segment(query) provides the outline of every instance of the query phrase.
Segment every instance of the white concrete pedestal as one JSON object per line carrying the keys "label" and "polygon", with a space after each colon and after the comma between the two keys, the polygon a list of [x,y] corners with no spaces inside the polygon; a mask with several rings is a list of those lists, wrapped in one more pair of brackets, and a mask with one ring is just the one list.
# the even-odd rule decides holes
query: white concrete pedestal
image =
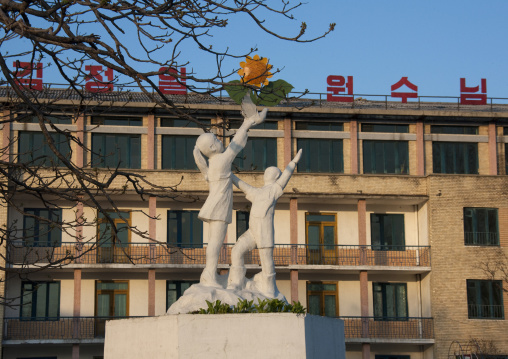
{"label": "white concrete pedestal", "polygon": [[330,358],[345,359],[344,323],[338,319],[308,315],[299,315],[288,313],[269,313],[265,314],[234,314],[200,315],[183,314],[107,321],[104,359],[174,359],[255,358]]}

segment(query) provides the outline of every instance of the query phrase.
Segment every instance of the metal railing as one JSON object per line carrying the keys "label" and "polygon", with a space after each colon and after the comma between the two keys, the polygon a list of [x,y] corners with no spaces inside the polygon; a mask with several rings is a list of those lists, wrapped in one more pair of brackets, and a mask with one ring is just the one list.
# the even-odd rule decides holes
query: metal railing
{"label": "metal railing", "polygon": [[[60,246],[52,247],[29,247],[11,243],[8,247],[8,262],[15,265],[28,265],[38,263],[52,263],[60,261],[64,264],[174,264],[204,265],[206,261],[206,244],[188,245],[176,247],[172,245],[149,243],[129,243],[129,245],[101,247],[94,243],[63,242]],[[333,245],[275,244],[273,252],[275,266],[304,265],[367,266],[412,267],[430,267],[430,246],[425,246]],[[234,244],[224,244],[220,253],[219,264],[231,264],[231,250]],[[245,264],[260,264],[259,253],[257,249],[245,254]]]}
{"label": "metal railing", "polygon": [[480,305],[468,304],[468,317],[471,319],[504,319],[504,305]]}
{"label": "metal railing", "polygon": [[499,246],[499,237],[497,232],[465,232],[465,245],[472,245],[493,246]]}
{"label": "metal railing", "polygon": [[53,317],[24,319],[19,317],[13,318],[6,317],[4,320],[3,340],[74,340],[104,338],[105,332],[105,324],[107,320],[118,319],[133,318],[135,317]]}
{"label": "metal railing", "polygon": [[434,335],[433,318],[417,317],[389,318],[341,316],[337,317],[344,321],[346,339],[366,338],[387,339],[434,339]]}

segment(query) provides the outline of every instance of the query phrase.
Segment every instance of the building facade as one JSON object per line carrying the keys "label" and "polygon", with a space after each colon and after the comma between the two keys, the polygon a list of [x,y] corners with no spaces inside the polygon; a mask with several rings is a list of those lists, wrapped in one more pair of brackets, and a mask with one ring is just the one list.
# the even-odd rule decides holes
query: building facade
{"label": "building facade", "polygon": [[[483,268],[500,262],[508,252],[508,107],[404,104],[356,101],[352,104],[325,103],[270,108],[266,123],[249,131],[248,144],[233,165],[240,178],[251,185],[262,186],[262,173],[267,166],[284,167],[300,147],[304,155],[276,207],[274,256],[278,287],[289,301],[299,301],[313,314],[340,317],[345,322],[347,358],[398,359],[448,358],[453,344],[487,340],[499,355],[508,356],[508,322],[504,319],[508,308],[508,284],[497,271],[492,278]],[[209,189],[194,163],[192,152],[196,137],[204,131],[193,123],[173,117],[142,101],[118,102],[103,116],[88,115],[60,120],[60,126],[76,134],[92,151],[62,140],[61,151],[69,151],[75,164],[103,171],[116,165],[142,175],[150,183],[160,186],[178,186],[176,195],[140,199],[125,183],[115,183],[110,193],[120,211],[114,217],[119,229],[127,223],[148,234],[144,236],[120,229],[117,240],[92,206],[64,203],[52,209],[20,194],[18,203],[24,214],[14,208],[1,208],[0,218],[21,235],[6,249],[8,262],[4,293],[11,305],[4,308],[2,352],[5,359],[38,358],[102,358],[105,319],[161,315],[191,284],[197,282],[204,265],[208,226],[196,218]],[[216,102],[210,103],[198,102],[186,105],[202,123],[209,126],[227,143],[241,122],[238,105]],[[38,123],[15,123],[3,125],[3,145],[16,138],[7,155],[10,161],[27,156],[47,155]],[[233,222],[229,226],[219,265],[221,273],[228,273],[232,245],[248,226],[249,203],[239,191],[234,191]],[[72,234],[45,227],[33,217],[74,219],[81,216],[98,219],[96,227],[76,225],[82,239],[78,244]],[[74,252],[77,259],[63,262],[62,267],[26,272]],[[249,277],[261,270],[256,250],[245,257]],[[66,101],[61,108],[74,106]]]}

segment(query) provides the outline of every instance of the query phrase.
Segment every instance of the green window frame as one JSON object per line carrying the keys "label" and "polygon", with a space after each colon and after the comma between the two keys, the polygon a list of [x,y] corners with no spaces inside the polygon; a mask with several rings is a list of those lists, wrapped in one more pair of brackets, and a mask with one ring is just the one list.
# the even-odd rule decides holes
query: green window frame
{"label": "green window frame", "polygon": [[390,141],[368,140],[363,140],[363,172],[366,174],[409,174],[409,156],[408,141]]}
{"label": "green window frame", "polygon": [[[50,122],[53,124],[72,124],[74,118],[63,115],[57,115],[55,116],[44,116],[45,120],[49,123]],[[39,123],[39,119],[38,116],[34,116],[24,117],[23,115],[19,115],[16,119],[17,122],[26,123]]]}
{"label": "green window frame", "polygon": [[193,156],[193,150],[196,144],[197,136],[163,135],[162,138],[162,157],[161,155],[162,163],[162,169],[181,170],[196,170],[198,169]]}
{"label": "green window frame", "polygon": [[338,290],[337,282],[307,282],[307,310],[309,314],[331,317],[336,317],[339,313]]}
{"label": "green window frame", "polygon": [[470,208],[466,207],[464,210],[464,216],[463,220],[464,226],[464,239],[465,245],[486,246],[499,246],[498,209],[494,208]]}
{"label": "green window frame", "polygon": [[375,320],[391,321],[396,320],[407,320],[408,316],[407,285],[406,283],[373,283],[373,296],[374,314]]}
{"label": "green window frame", "polygon": [[249,222],[250,212],[246,211],[236,211],[236,240],[238,240],[242,234],[246,232],[249,228]]}
{"label": "green window frame", "polygon": [[467,286],[468,317],[468,319],[504,319],[503,292],[501,280],[475,280],[467,279]]}
{"label": "green window frame", "polygon": [[297,148],[303,150],[301,159],[298,164],[298,172],[315,173],[344,173],[343,145],[343,141],[339,139],[302,139],[297,139]]}
{"label": "green window frame", "polygon": [[173,246],[183,248],[203,248],[203,226],[202,222],[198,217],[199,211],[183,210],[168,210],[167,231],[167,244]]}
{"label": "green window frame", "polygon": [[[48,167],[53,166],[64,167],[63,163],[51,149],[48,144],[46,138],[42,132],[30,131],[20,131],[18,138],[18,162],[31,166],[39,166]],[[71,150],[68,137],[64,134],[55,132],[50,132],[50,133],[57,151],[69,160],[71,156]]]}
{"label": "green window frame", "polygon": [[92,167],[105,168],[118,168],[141,169],[141,135],[123,134],[112,134],[92,133]]}
{"label": "green window frame", "polygon": [[361,131],[364,132],[368,132],[389,133],[409,133],[409,125],[405,124],[386,124],[366,123],[362,123],[361,126]]}
{"label": "green window frame", "polygon": [[295,130],[316,131],[343,131],[343,123],[330,121],[331,122],[321,121],[323,122],[317,121],[296,121],[295,126]]}
{"label": "green window frame", "polygon": [[370,215],[371,231],[371,244],[373,250],[384,250],[397,251],[395,250],[404,251],[405,249],[405,235],[404,214],[377,214],[373,213]]}
{"label": "green window frame", "polygon": [[256,172],[263,171],[267,168],[273,166],[277,166],[277,138],[263,138],[255,137],[253,138],[249,138],[245,147],[238,155],[233,162],[233,168],[240,171],[254,171]]}
{"label": "green window frame", "polygon": [[[278,123],[279,122],[275,121],[266,120],[266,121],[253,127],[252,130],[277,130],[278,128]],[[244,119],[229,119],[228,123],[229,127],[229,129],[239,129],[243,123]]]}
{"label": "green window frame", "polygon": [[58,320],[60,316],[60,281],[35,282],[29,281],[31,282],[22,282],[21,297],[20,318],[24,320]]}
{"label": "green window frame", "polygon": [[433,169],[433,173],[454,174],[478,174],[478,143],[448,142],[436,142],[435,140],[432,144]]}
{"label": "green window frame", "polygon": [[463,126],[443,125],[432,125],[431,128],[431,133],[436,134],[450,134],[471,135],[477,135],[478,133],[478,126]]}
{"label": "green window frame", "polygon": [[168,310],[171,306],[173,304],[178,300],[191,285],[198,283],[198,281],[174,281],[166,280],[166,310]]}
{"label": "green window frame", "polygon": [[[191,128],[199,128],[202,126],[196,123],[185,119],[175,118],[167,118],[163,117],[161,118],[160,119],[160,126],[163,127],[168,127]],[[197,118],[198,121],[205,125],[205,127],[210,127],[211,125],[211,121],[212,120],[208,119]]]}
{"label": "green window frame", "polygon": [[62,232],[58,225],[61,224],[62,214],[62,209],[32,208],[24,208],[23,225],[23,245],[29,247],[61,247],[62,238]]}
{"label": "green window frame", "polygon": [[143,126],[143,118],[135,116],[91,116],[91,124],[99,126],[101,125],[106,126],[134,126],[138,127]]}

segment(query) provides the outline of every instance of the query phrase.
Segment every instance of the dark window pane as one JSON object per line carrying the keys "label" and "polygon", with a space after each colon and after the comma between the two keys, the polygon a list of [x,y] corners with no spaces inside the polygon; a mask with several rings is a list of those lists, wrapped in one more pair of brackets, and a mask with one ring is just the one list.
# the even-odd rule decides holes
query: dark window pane
{"label": "dark window pane", "polygon": [[502,292],[503,292],[502,285],[502,281],[478,280],[467,280],[468,317],[471,319],[504,319],[504,310]]}
{"label": "dark window pane", "polygon": [[[184,119],[174,118],[160,118],[160,126],[163,127],[171,127],[194,128],[199,128],[202,126],[195,122]],[[206,127],[210,127],[211,125],[211,120],[209,119],[204,119],[198,118],[196,119]]]}
{"label": "dark window pane", "polygon": [[476,245],[495,246],[499,245],[498,209],[489,208],[464,208],[464,233],[465,245]]}
{"label": "dark window pane", "polygon": [[387,124],[367,124],[363,123],[365,124],[361,124],[361,131],[364,132],[371,132],[392,133],[408,133],[409,131],[409,125]]}
{"label": "dark window pane", "polygon": [[[270,121],[268,120],[264,122],[252,128],[252,129],[257,130],[265,129],[268,130],[277,130],[278,128],[278,122],[274,121]],[[242,120],[238,119],[230,119],[229,122],[229,129],[239,129],[243,122],[243,118]]]}
{"label": "dark window pane", "polygon": [[407,319],[408,315],[407,290],[407,285],[404,283],[373,283],[373,295],[374,315],[376,320],[402,320]]}
{"label": "dark window pane", "polygon": [[167,281],[167,309],[181,297],[184,293],[186,289],[187,289],[193,284],[197,283],[197,281]]}
{"label": "dark window pane", "polygon": [[297,121],[295,124],[295,129],[298,130],[324,131],[343,131],[343,123],[339,122],[329,122],[307,121],[308,122],[301,121]]}
{"label": "dark window pane", "polygon": [[374,250],[405,250],[405,239],[404,218],[404,214],[371,214],[370,218],[371,220],[371,243]]}
{"label": "dark window pane", "polygon": [[142,126],[142,117],[133,117],[127,116],[123,117],[123,116],[119,117],[107,116],[93,116],[91,119],[91,124],[94,125],[117,126]]}
{"label": "dark window pane", "polygon": [[409,174],[409,158],[408,141],[381,141],[363,140],[363,153],[364,173],[399,174]]}
{"label": "dark window pane", "polygon": [[478,143],[465,143],[443,142],[432,142],[433,160],[433,172],[436,173],[461,174],[478,174]]}
{"label": "dark window pane", "polygon": [[[32,132],[24,131],[19,133],[18,146],[18,161],[27,165],[34,166],[64,166],[63,164],[57,156],[51,149],[48,144],[47,140],[43,133],[39,132]],[[71,157],[71,152],[68,138],[63,134],[51,132],[50,134],[55,147],[59,153],[68,159]]]}
{"label": "dark window pane", "polygon": [[39,320],[47,320],[47,318],[54,320],[58,319],[59,315],[60,282],[22,282],[22,301],[20,315],[22,319]]}
{"label": "dark window pane", "polygon": [[107,134],[100,134],[94,133],[92,136],[92,166],[102,168],[117,168],[115,167],[137,169],[141,168],[141,135]]}
{"label": "dark window pane", "polygon": [[[54,124],[72,124],[73,120],[73,118],[68,116],[62,115],[58,115],[56,116],[45,116],[45,118],[46,122],[50,122]],[[22,118],[20,122],[27,123],[39,123],[39,118],[36,116],[32,116],[30,117]]]}
{"label": "dark window pane", "polygon": [[323,222],[335,222],[335,217],[334,215],[314,214],[307,214],[306,217],[306,221],[309,222],[316,222],[314,221]]}
{"label": "dark window pane", "polygon": [[193,150],[196,142],[197,136],[182,136],[162,135],[162,169],[176,169],[197,170],[193,155]]}
{"label": "dark window pane", "polygon": [[199,211],[192,211],[172,210],[168,212],[168,221],[167,236],[168,244],[179,247],[196,248],[202,247],[203,243],[203,228],[202,221],[198,217]]}
{"label": "dark window pane", "polygon": [[51,247],[61,246],[61,230],[59,226],[61,223],[62,213],[61,209],[47,209],[27,208],[23,219],[24,239],[24,246]]}
{"label": "dark window pane", "polygon": [[263,171],[267,168],[273,166],[277,166],[277,145],[276,138],[250,138],[245,147],[237,156],[233,163],[234,168],[241,171]]}
{"label": "dark window pane", "polygon": [[297,139],[297,149],[303,149],[301,160],[298,164],[298,172],[313,172],[342,173],[344,169],[343,162],[343,147],[342,140],[322,139]]}
{"label": "dark window pane", "polygon": [[237,211],[236,214],[236,232],[237,236],[236,239],[238,240],[242,234],[248,230],[249,228],[249,217],[250,213],[246,211]]}
{"label": "dark window pane", "polygon": [[460,126],[438,125],[432,125],[431,128],[431,133],[440,134],[459,134],[474,135],[478,134],[478,126]]}

